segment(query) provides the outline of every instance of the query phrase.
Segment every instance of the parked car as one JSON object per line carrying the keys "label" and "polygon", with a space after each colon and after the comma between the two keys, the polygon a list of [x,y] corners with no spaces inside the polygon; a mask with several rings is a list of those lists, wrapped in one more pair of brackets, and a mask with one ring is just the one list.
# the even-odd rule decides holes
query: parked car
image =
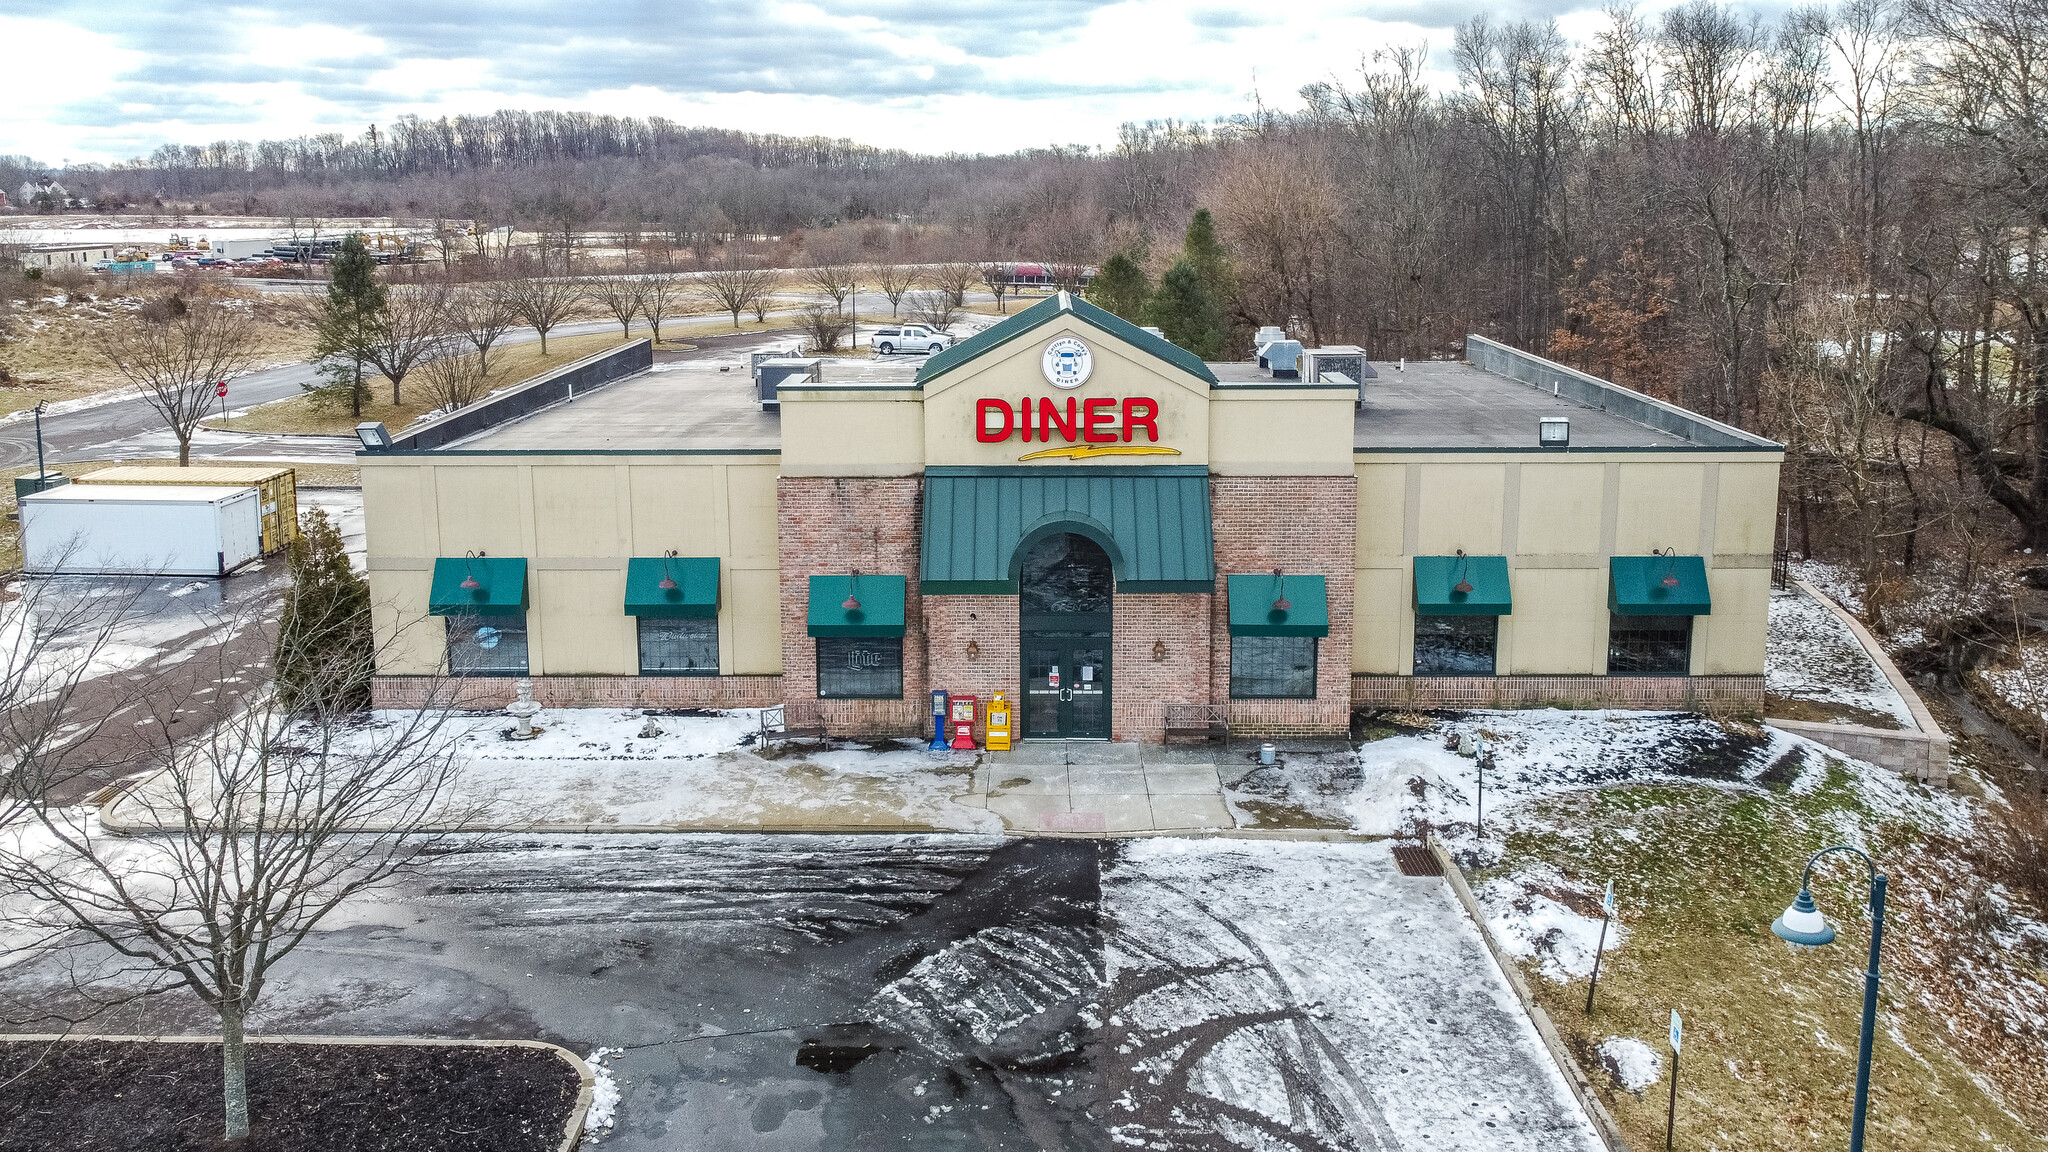
{"label": "parked car", "polygon": [[955,337],[923,325],[901,325],[880,328],[870,335],[870,346],[879,354],[890,355],[899,351],[918,354],[937,354],[958,341]]}

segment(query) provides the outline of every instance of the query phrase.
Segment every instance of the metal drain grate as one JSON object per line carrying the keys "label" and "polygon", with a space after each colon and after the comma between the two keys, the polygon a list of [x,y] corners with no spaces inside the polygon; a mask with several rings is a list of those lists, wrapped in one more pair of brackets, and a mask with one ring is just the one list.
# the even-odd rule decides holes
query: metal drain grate
{"label": "metal drain grate", "polygon": [[1416,877],[1436,877],[1445,875],[1436,857],[1427,847],[1412,845],[1397,845],[1392,850],[1395,861],[1402,875]]}

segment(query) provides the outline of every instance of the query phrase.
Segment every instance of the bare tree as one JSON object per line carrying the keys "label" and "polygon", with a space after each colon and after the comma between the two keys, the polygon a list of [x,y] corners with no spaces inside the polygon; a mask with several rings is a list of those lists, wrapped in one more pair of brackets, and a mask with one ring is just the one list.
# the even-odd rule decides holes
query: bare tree
{"label": "bare tree", "polygon": [[[218,1015],[222,1035],[224,1136],[232,1142],[250,1135],[244,1028],[272,973],[341,904],[431,857],[433,844],[486,820],[485,806],[461,794],[449,711],[443,705],[389,715],[370,725],[325,709],[285,709],[275,691],[260,696],[215,727],[173,724],[173,706],[186,694],[168,690],[152,697],[155,775],[126,792],[113,819],[146,835],[109,836],[84,809],[30,796],[23,805],[36,835],[0,852],[0,876],[34,904],[28,925],[61,933],[86,1002],[82,1016],[151,993],[187,988]],[[356,691],[366,671],[353,655],[335,658],[297,685],[302,701],[326,689]],[[248,670],[224,643],[203,678],[217,683]],[[47,1012],[64,1019],[65,1006],[50,1005]]]}
{"label": "bare tree", "polygon": [[994,296],[998,312],[1005,312],[1004,299],[1011,286],[1011,266],[1001,262],[989,261],[978,264],[982,283]]}
{"label": "bare tree", "polygon": [[906,312],[910,319],[926,324],[941,332],[951,325],[957,314],[958,308],[951,295],[942,290],[927,290],[913,293],[906,297]]}
{"label": "bare tree", "polygon": [[915,266],[902,264],[876,264],[867,269],[865,277],[873,282],[891,304],[891,316],[896,317],[902,297],[917,286],[920,280],[919,270]]}
{"label": "bare tree", "polygon": [[832,300],[835,312],[844,310],[846,299],[854,292],[857,269],[850,265],[835,263],[822,263],[805,266],[797,272],[800,284]]}
{"label": "bare tree", "polygon": [[828,353],[836,350],[839,341],[848,333],[849,319],[844,313],[818,305],[805,305],[799,310],[800,322],[808,340],[807,349],[812,354]]}
{"label": "bare tree", "polygon": [[927,283],[947,296],[955,310],[965,306],[967,292],[975,285],[982,283],[982,273],[979,265],[963,262],[953,262],[938,265],[929,269],[925,278]]}
{"label": "bare tree", "polygon": [[451,337],[448,313],[448,288],[438,285],[393,286],[388,289],[384,308],[376,319],[362,348],[364,360],[390,381],[393,406],[401,404],[403,381],[412,371],[442,351]]}
{"label": "bare tree", "polygon": [[661,327],[664,321],[684,307],[691,294],[688,283],[666,273],[653,273],[640,277],[641,300],[640,309],[650,326],[653,340],[658,345],[661,341]]}
{"label": "bare tree", "polygon": [[217,386],[251,366],[256,336],[250,310],[202,296],[186,297],[170,292],[145,302],[131,322],[112,322],[97,326],[91,339],[98,356],[141,392],[143,400],[166,421],[178,444],[180,466],[189,465],[191,437],[215,400]]}
{"label": "bare tree", "polygon": [[417,373],[423,381],[428,399],[434,403],[434,410],[444,412],[456,410],[482,399],[492,388],[481,357],[466,351],[451,352],[424,363]]}
{"label": "bare tree", "polygon": [[644,305],[645,284],[643,278],[632,276],[608,276],[592,280],[583,286],[584,298],[613,317],[622,326],[622,338],[629,337],[631,324],[640,314]]}
{"label": "bare tree", "polygon": [[488,372],[488,359],[491,349],[520,319],[500,282],[452,287],[447,294],[445,311],[450,331],[476,349],[480,372]]}
{"label": "bare tree", "polygon": [[520,319],[537,332],[542,356],[547,356],[547,338],[550,331],[575,314],[585,298],[582,289],[572,281],[543,275],[507,281],[503,289],[508,304]]}
{"label": "bare tree", "polygon": [[741,312],[751,309],[759,309],[777,281],[773,271],[757,266],[749,256],[724,256],[697,277],[697,283],[707,299],[732,316],[735,329],[739,329]]}

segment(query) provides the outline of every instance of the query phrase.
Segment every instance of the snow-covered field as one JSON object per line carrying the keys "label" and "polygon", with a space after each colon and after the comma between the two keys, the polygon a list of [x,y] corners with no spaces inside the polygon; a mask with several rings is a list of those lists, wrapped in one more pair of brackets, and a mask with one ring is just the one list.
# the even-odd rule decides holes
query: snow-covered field
{"label": "snow-covered field", "polygon": [[1796,588],[1773,591],[1770,602],[1766,683],[1769,693],[1829,705],[1837,705],[1891,721],[1894,728],[1909,729],[1915,727],[1908,705],[1844,623],[1826,607]]}

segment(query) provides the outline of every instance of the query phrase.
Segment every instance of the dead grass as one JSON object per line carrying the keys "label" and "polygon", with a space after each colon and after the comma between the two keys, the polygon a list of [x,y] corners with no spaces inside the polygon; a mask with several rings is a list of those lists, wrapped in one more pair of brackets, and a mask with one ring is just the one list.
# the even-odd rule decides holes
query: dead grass
{"label": "dead grass", "polygon": [[[360,487],[360,469],[351,464],[311,464],[292,462],[235,459],[208,459],[195,456],[193,465],[217,463],[254,467],[275,464],[295,468],[298,487]],[[19,550],[19,528],[13,482],[16,477],[33,474],[35,467],[8,469],[0,477],[0,573],[19,570],[22,560]],[[162,458],[114,458],[92,461],[79,461],[51,465],[51,470],[74,478],[105,468],[128,466],[176,467],[176,457]]]}
{"label": "dead grass", "polygon": [[89,283],[93,296],[72,295],[66,303],[55,302],[62,293],[50,289],[13,313],[11,338],[0,339],[0,367],[5,369],[6,382],[0,385],[0,415],[29,408],[42,399],[54,402],[83,398],[126,386],[126,381],[97,357],[91,336],[98,326],[130,322],[135,292],[176,290],[244,301],[259,319],[256,352],[257,366],[296,362],[311,354],[312,327],[290,303],[217,279],[194,276],[153,277],[141,285],[123,285],[98,277]]}
{"label": "dead grass", "polygon": [[[1841,765],[1830,764],[1826,783],[1806,795],[1663,786],[1607,789],[1544,803],[1512,835],[1501,873],[1540,861],[1590,891],[1615,878],[1629,939],[1606,957],[1595,1015],[1585,1015],[1586,983],[1553,983],[1525,964],[1532,988],[1636,1149],[1662,1146],[1668,1079],[1638,1097],[1611,1085],[1594,1049],[1611,1036],[1639,1038],[1670,1061],[1663,1037],[1673,1007],[1685,1016],[1687,1043],[1679,1080],[1677,1142],[1681,1148],[1800,1150],[1844,1145],[1851,1111],[1867,929],[1867,886],[1846,867],[1831,869],[1815,893],[1843,933],[1833,947],[1794,956],[1767,928],[1793,892],[1806,855],[1858,826],[1893,881],[1869,1124],[1873,1147],[1925,1149],[2039,1148],[2048,1128],[2048,1082],[2038,1074],[2044,1036],[2012,991],[2038,981],[2039,958],[2013,953],[1977,922],[1949,914],[1963,902],[1949,899],[1979,865],[1913,819],[1871,812]],[[1973,841],[1993,842],[2000,833],[1989,828]]]}

